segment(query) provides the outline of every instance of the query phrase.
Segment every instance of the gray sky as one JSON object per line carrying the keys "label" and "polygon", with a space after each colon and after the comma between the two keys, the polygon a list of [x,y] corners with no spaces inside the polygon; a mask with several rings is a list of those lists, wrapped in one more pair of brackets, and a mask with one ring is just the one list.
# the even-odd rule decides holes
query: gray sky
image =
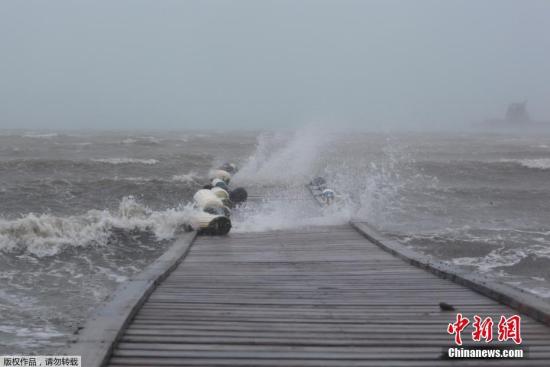
{"label": "gray sky", "polygon": [[474,120],[503,115],[507,102],[528,99],[531,115],[540,120],[550,120],[550,1],[541,0],[445,1],[299,1],[166,1],[7,1],[0,2],[0,128],[58,129],[63,128],[255,128],[290,127],[308,123],[320,122],[374,128],[382,126],[414,128],[468,125]]}

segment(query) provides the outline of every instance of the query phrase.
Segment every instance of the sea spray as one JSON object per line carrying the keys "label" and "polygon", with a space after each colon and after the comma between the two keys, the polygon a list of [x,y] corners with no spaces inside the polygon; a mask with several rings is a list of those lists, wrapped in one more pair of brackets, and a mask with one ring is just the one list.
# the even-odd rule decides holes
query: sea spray
{"label": "sea spray", "polygon": [[255,152],[251,155],[234,178],[235,183],[244,182],[251,184],[276,185],[294,186],[308,182],[315,172],[324,148],[329,144],[332,135],[327,131],[309,127],[290,133],[263,133],[259,135]]}
{"label": "sea spray", "polygon": [[[435,185],[437,180],[417,171],[414,165],[415,161],[398,140],[389,138],[382,141],[381,153],[371,156],[351,154],[349,142],[354,137],[349,134],[338,134],[325,130],[307,128],[291,134],[263,134],[259,136],[255,151],[246,162],[242,170],[236,175],[235,180],[254,187],[261,195],[264,201],[250,205],[241,211],[235,224],[235,231],[258,231],[272,229],[285,229],[316,225],[333,225],[346,223],[353,218],[359,220],[367,220],[376,224],[382,225],[393,222],[395,213],[401,213],[406,209],[405,202],[402,197],[406,191],[422,186]],[[303,186],[318,174],[327,180],[329,186],[339,194],[335,204],[323,209],[319,208]],[[344,161],[340,158],[344,155],[348,158]]]}
{"label": "sea spray", "polygon": [[327,219],[309,194],[305,190],[304,186],[314,175],[323,161],[323,157],[333,137],[328,131],[310,127],[306,127],[295,132],[277,133],[263,133],[258,136],[255,150],[249,157],[234,178],[234,184],[250,187],[262,197],[262,201],[248,204],[235,213],[234,231],[256,231],[294,228],[312,225],[321,225],[334,223],[334,219]]}

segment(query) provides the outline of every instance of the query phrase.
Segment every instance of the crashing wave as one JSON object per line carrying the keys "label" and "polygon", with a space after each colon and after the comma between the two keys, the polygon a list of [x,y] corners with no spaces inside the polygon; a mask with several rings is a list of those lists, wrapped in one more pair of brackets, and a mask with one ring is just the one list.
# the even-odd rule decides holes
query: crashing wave
{"label": "crashing wave", "polygon": [[[262,203],[249,204],[235,217],[234,232],[248,232],[294,228],[316,225],[334,225],[346,223],[353,218],[368,220],[372,224],[383,226],[394,221],[393,214],[405,212],[402,196],[404,191],[413,190],[418,187],[433,187],[438,185],[436,178],[423,174],[414,168],[413,159],[399,148],[399,144],[389,141],[384,149],[382,159],[378,156],[376,163],[363,156],[342,161],[339,154],[349,146],[348,136],[331,133],[330,130],[306,128],[292,133],[268,133],[259,135],[255,150],[232,180],[234,185],[256,186],[256,192],[261,192]],[[331,186],[339,192],[342,197],[340,205],[321,210],[303,186],[317,175],[323,176]]]}
{"label": "crashing wave", "polygon": [[15,220],[0,220],[0,251],[26,251],[39,257],[56,255],[69,247],[82,247],[92,245],[104,246],[108,244],[114,229],[146,231],[152,233],[158,241],[171,239],[183,225],[189,223],[195,210],[190,206],[160,211],[152,211],[130,196],[122,199],[117,212],[113,213],[106,210],[91,210],[84,214],[76,216],[58,217],[47,214],[36,215],[32,213]]}

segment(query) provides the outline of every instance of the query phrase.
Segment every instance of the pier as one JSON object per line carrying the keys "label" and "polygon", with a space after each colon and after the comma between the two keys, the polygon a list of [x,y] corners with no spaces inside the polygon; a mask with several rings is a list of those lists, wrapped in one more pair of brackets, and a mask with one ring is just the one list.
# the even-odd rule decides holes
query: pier
{"label": "pier", "polygon": [[[161,258],[119,290],[85,325],[69,354],[82,354],[83,366],[378,366],[457,366],[498,365],[547,366],[550,358],[550,329],[543,323],[546,310],[542,303],[539,310],[517,294],[516,305],[540,320],[524,316],[522,320],[523,348],[528,351],[527,358],[519,360],[450,360],[445,358],[446,349],[454,345],[453,337],[446,332],[448,323],[453,322],[458,311],[472,320],[474,314],[497,317],[518,313],[514,309],[486,296],[483,292],[494,291],[493,298],[505,295],[486,284],[475,291],[462,284],[472,281],[436,268],[422,269],[404,253],[397,256],[395,249],[381,247],[378,239],[367,233],[368,225],[356,224],[256,233],[233,233],[223,237],[185,235]],[[463,347],[479,345],[465,330]],[[445,311],[438,305],[442,302],[452,305],[456,311]],[[497,346],[515,344],[492,342]],[[453,277],[458,283],[444,278]]]}

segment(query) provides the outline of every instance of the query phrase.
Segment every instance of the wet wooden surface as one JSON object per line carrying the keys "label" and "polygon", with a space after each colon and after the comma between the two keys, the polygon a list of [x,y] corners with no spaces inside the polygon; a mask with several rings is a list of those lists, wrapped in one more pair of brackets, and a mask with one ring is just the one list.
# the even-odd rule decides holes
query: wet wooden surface
{"label": "wet wooden surface", "polygon": [[[501,315],[509,316],[517,312],[467,288],[410,265],[368,241],[349,225],[257,233],[232,233],[226,237],[198,237],[185,260],[158,286],[134,317],[114,349],[109,366],[428,366],[457,365],[463,366],[550,365],[550,331],[546,326],[526,317],[522,321],[522,334],[529,358],[519,360],[446,360],[441,357],[453,343],[453,337],[446,332],[448,323],[454,321],[457,312],[461,312],[473,321],[473,315],[492,316],[496,324]],[[464,346],[479,345],[471,340],[472,329],[470,324],[463,334]],[[441,311],[439,302],[451,303],[458,311]]]}

